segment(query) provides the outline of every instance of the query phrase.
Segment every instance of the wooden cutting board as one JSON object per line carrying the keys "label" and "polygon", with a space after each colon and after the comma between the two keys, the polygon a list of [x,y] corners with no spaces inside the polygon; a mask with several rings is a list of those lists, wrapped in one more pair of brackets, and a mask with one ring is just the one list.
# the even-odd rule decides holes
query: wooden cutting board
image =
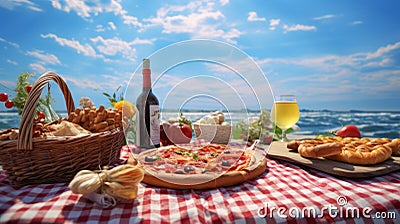
{"label": "wooden cutting board", "polygon": [[358,178],[367,178],[372,177],[379,176],[400,170],[400,157],[394,156],[383,162],[375,165],[354,165],[342,162],[336,161],[331,160],[323,158],[318,158],[314,159],[302,157],[299,153],[291,151],[286,147],[286,143],[282,142],[272,142],[270,146],[268,152],[268,146],[264,146],[268,153],[268,157],[271,158],[281,160],[308,167],[330,174],[337,176],[345,177]]}

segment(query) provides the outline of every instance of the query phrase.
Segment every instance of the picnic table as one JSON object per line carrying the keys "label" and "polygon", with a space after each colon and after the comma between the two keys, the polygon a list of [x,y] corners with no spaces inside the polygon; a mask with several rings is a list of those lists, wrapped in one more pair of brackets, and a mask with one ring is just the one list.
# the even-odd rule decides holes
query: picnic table
{"label": "picnic table", "polygon": [[[122,201],[112,208],[105,208],[92,202],[86,198],[71,192],[68,187],[68,183],[46,184],[33,185],[15,188],[11,184],[4,171],[0,171],[0,223],[161,223],[182,222],[203,223],[288,223],[322,222],[363,223],[400,223],[400,172],[395,172],[374,178],[354,179],[336,177],[313,169],[302,167],[286,162],[268,158],[268,168],[262,175],[239,185],[206,190],[178,190],[156,187],[140,182],[137,199],[130,201]],[[121,155],[124,159],[129,152],[122,150]]]}

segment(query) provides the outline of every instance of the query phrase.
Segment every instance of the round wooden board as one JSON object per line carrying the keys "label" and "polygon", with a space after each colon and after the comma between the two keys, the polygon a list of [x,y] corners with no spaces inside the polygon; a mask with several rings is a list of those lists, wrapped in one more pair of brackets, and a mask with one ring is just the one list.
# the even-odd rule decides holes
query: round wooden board
{"label": "round wooden board", "polygon": [[[265,172],[267,165],[267,160],[263,151],[255,150],[250,166],[240,171],[232,171],[219,174],[217,173],[193,174],[194,175],[177,174],[173,173],[157,172],[151,170],[145,169],[145,173],[144,178],[142,182],[148,184],[155,186],[176,189],[211,189],[220,187],[236,185],[245,182],[250,179],[254,178]],[[153,149],[151,150],[145,151],[139,154],[139,156],[144,156],[148,154],[157,149]]]}

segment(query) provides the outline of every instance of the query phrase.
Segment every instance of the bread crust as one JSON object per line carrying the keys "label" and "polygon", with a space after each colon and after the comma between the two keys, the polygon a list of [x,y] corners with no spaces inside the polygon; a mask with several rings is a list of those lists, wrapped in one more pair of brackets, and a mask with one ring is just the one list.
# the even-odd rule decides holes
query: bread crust
{"label": "bread crust", "polygon": [[333,155],[326,158],[330,159],[345,162],[357,165],[370,165],[377,164],[386,160],[391,156],[392,152],[391,148],[386,145],[378,145],[371,148],[366,147],[362,145],[356,148],[352,148],[346,147],[343,148],[341,154]]}
{"label": "bread crust", "polygon": [[400,138],[396,138],[398,139],[393,139],[391,142],[384,144],[388,146],[392,149],[392,155],[400,156]]}
{"label": "bread crust", "polygon": [[298,151],[302,157],[312,158],[325,157],[340,154],[342,151],[342,145],[337,143],[325,143],[323,144],[316,145],[312,144],[300,144],[298,148]]}
{"label": "bread crust", "polygon": [[344,162],[357,165],[373,165],[387,160],[393,154],[400,154],[400,139],[391,140],[387,138],[364,138],[342,137],[323,137],[319,138],[299,141],[293,141],[287,146],[292,149],[297,147],[298,152],[305,157],[311,158],[324,157],[330,159]]}

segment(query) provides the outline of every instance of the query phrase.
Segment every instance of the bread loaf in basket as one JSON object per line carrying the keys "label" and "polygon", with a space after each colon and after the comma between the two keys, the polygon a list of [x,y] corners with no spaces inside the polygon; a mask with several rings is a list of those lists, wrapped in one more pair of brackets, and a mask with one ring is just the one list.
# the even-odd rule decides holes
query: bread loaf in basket
{"label": "bread loaf in basket", "polygon": [[125,135],[122,127],[118,127],[112,130],[84,135],[74,136],[65,136],[38,138],[33,138],[32,133],[33,121],[35,114],[35,109],[42,91],[45,86],[51,81],[57,83],[64,97],[68,113],[73,112],[75,108],[73,99],[69,89],[62,77],[55,73],[51,72],[47,72],[38,78],[33,85],[25,104],[21,119],[18,139],[12,140],[0,141],[0,164],[5,171],[13,186],[21,186],[33,184],[52,183],[69,182],[77,172],[84,169],[91,170],[95,170],[101,168],[102,166],[115,164],[119,160],[121,147],[125,144]]}

